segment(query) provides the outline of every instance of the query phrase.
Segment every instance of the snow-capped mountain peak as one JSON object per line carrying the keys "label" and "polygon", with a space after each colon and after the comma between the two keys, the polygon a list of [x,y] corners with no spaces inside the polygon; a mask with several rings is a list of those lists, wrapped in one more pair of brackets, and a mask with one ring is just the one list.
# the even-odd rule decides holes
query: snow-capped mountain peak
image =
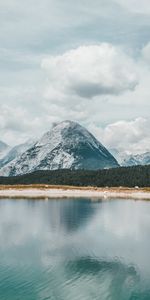
{"label": "snow-capped mountain peak", "polygon": [[51,130],[46,133],[31,147],[20,156],[16,158],[13,162],[9,164],[0,170],[0,175],[13,175],[22,174],[30,172],[37,170],[49,170],[69,168],[76,169],[96,169],[113,167],[117,167],[119,165],[115,159],[108,151],[91,133],[78,123],[68,120],[54,125]]}
{"label": "snow-capped mountain peak", "polygon": [[142,165],[146,165],[150,164],[150,152],[146,152],[146,153],[137,154],[133,154],[127,155],[123,157],[121,162],[122,166],[127,166]]}
{"label": "snow-capped mountain peak", "polygon": [[109,149],[112,154],[117,160],[119,162],[120,166],[129,166],[142,165],[146,165],[150,164],[150,152],[136,153],[131,153],[130,151],[126,150],[127,151],[122,151],[118,149]]}

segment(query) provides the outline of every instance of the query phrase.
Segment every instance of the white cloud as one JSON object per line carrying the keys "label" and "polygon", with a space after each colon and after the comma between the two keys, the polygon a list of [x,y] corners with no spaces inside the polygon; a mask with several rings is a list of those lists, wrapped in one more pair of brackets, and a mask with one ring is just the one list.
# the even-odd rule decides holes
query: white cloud
{"label": "white cloud", "polygon": [[113,0],[116,2],[121,5],[125,8],[129,9],[131,12],[143,14],[150,14],[150,1],[148,0],[141,0],[143,1],[139,0]]}
{"label": "white cloud", "polygon": [[46,70],[48,75],[48,87],[46,93],[46,97],[52,99],[60,99],[64,102],[68,96],[73,95],[82,98],[92,98],[99,95],[119,95],[129,90],[133,91],[138,83],[136,68],[134,61],[120,49],[110,44],[102,43],[104,44],[96,45],[82,46],[76,49],[71,50],[61,55],[48,57],[47,59],[43,59],[42,64],[42,68]]}
{"label": "white cloud", "polygon": [[127,151],[130,153],[140,153],[148,151],[150,151],[150,120],[143,118],[139,117],[141,118],[137,118],[134,120],[128,121],[122,120],[108,125],[103,129],[93,125],[89,126],[89,127],[96,136],[109,148],[113,148],[117,149],[121,151]]}
{"label": "white cloud", "polygon": [[149,64],[150,64],[150,42],[144,46],[142,50],[142,57],[145,62]]}
{"label": "white cloud", "polygon": [[[1,110],[0,117],[0,139],[15,144],[22,142],[28,137],[40,135],[51,127],[52,122],[70,119],[77,121],[87,127],[92,123],[99,131],[99,126],[108,126],[121,120],[133,120],[141,116],[145,119],[149,117],[150,103],[150,91],[149,87],[150,69],[150,46],[148,42],[150,38],[150,19],[148,15],[150,11],[150,0],[93,0],[77,0],[75,6],[73,0],[37,0],[35,5],[35,0],[27,0],[23,3],[17,0],[0,1],[0,38],[1,42],[0,55],[0,106]],[[41,59],[47,56],[49,52],[51,56],[42,61],[43,70],[40,69]],[[147,45],[143,48],[141,58],[136,57],[143,45]],[[124,52],[132,53],[134,59]],[[43,87],[45,83],[46,89],[43,97]]]}
{"label": "white cloud", "polygon": [[[50,129],[52,123],[61,121],[66,119],[70,119],[78,122],[92,130],[106,146],[125,149],[127,148],[134,152],[138,145],[138,149],[150,149],[148,133],[148,129],[149,123],[145,123],[142,133],[144,138],[138,132],[137,137],[140,141],[135,141],[136,136],[134,132],[136,123],[136,131],[140,130],[143,121],[139,121],[139,115],[143,117],[142,120],[149,117],[150,94],[149,85],[150,72],[143,54],[147,46],[143,48],[141,58],[134,60],[117,47],[106,43],[98,45],[84,46],[68,51],[64,54],[50,57],[46,59],[42,60],[43,70],[41,73],[37,68],[36,78],[33,71],[32,75],[33,83],[27,71],[17,72],[9,74],[17,85],[8,86],[6,85],[0,87],[0,95],[1,113],[0,117],[1,139],[10,144],[17,144],[33,136],[39,136]],[[46,88],[46,97],[43,97],[43,91],[44,81]],[[137,74],[138,72],[139,83],[134,90],[133,88],[137,81]],[[105,129],[98,129],[105,125]],[[125,121],[130,119],[138,121]],[[1,76],[2,81],[4,76]]]}

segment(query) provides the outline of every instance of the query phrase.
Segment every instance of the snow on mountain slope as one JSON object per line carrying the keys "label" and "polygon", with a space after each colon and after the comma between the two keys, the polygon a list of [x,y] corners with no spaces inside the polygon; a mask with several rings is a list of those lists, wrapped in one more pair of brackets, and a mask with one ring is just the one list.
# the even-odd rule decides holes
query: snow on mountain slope
{"label": "snow on mountain slope", "polygon": [[121,159],[123,160],[120,162],[122,166],[127,166],[142,165],[146,165],[150,164],[150,152],[147,152],[145,153],[133,155],[134,154],[130,155],[123,156],[125,157]]}
{"label": "snow on mountain slope", "polygon": [[127,151],[123,151],[116,149],[109,149],[109,150],[113,156],[114,156],[121,166],[131,166],[142,165],[146,165],[150,164],[150,152],[140,153],[134,153],[132,154]]}
{"label": "snow on mountain slope", "polygon": [[3,156],[3,157],[0,161],[0,168],[1,168],[8,164],[18,157],[28,149],[35,143],[35,141],[29,140],[28,141],[22,144],[17,145],[12,148],[9,148],[9,152],[8,150],[5,156]]}
{"label": "snow on mountain slope", "polygon": [[117,167],[119,166],[116,160],[98,140],[82,126],[75,122],[69,121],[65,121],[56,125],[49,131],[38,141],[31,147],[26,151],[10,163],[3,167],[0,171],[0,175],[5,176],[12,176],[26,173],[38,170],[71,169],[100,169],[113,167]]}

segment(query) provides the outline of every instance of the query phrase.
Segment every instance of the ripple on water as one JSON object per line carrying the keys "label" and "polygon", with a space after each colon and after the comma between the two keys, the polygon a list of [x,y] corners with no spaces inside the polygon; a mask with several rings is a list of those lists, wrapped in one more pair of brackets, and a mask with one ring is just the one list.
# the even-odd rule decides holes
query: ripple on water
{"label": "ripple on water", "polygon": [[69,200],[51,201],[45,202],[38,201],[18,202],[12,201],[1,202],[0,207],[0,300],[44,300],[48,299],[61,300],[92,300],[150,300],[150,293],[149,284],[150,272],[149,253],[150,243],[149,239],[150,231],[150,204],[131,201],[116,201],[93,203],[88,200],[82,201]]}

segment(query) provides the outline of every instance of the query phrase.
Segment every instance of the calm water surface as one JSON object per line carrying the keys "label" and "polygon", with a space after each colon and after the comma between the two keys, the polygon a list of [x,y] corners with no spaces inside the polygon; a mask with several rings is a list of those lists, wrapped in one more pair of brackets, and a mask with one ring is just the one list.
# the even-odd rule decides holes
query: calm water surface
{"label": "calm water surface", "polygon": [[46,300],[50,299],[59,300],[107,300],[150,300],[150,202],[123,200],[103,201],[93,202],[88,199],[82,200],[68,200],[41,201],[15,200],[0,200],[0,300]]}

